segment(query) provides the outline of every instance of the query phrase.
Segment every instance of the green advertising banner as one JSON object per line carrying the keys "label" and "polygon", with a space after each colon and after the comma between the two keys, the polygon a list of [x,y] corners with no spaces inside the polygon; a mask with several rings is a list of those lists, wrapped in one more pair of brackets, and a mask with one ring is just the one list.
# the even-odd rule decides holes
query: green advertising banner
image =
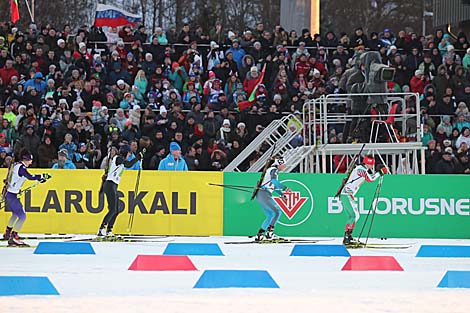
{"label": "green advertising banner", "polygon": [[[376,211],[370,237],[401,238],[470,238],[470,192],[468,176],[440,175],[386,175],[383,180],[380,196],[376,201]],[[285,200],[275,196],[275,200],[283,212],[276,229],[277,235],[290,236],[343,236],[347,215],[343,210],[340,200],[334,197],[344,175],[330,174],[287,174],[280,173],[279,180],[293,190]],[[256,200],[250,201],[251,193],[225,188],[224,193],[224,235],[255,235],[265,218],[262,209]],[[374,194],[378,186],[378,181],[370,183],[364,183],[357,195],[361,215],[353,235],[358,235],[371,208]],[[261,173],[224,173],[224,184],[229,185],[254,186]],[[367,235],[367,228],[363,236]]]}

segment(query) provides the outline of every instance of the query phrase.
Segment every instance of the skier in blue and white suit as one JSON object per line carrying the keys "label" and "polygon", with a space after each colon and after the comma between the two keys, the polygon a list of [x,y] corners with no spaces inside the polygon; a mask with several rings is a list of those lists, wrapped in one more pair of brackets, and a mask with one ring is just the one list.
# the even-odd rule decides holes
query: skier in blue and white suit
{"label": "skier in blue and white suit", "polygon": [[286,168],[285,160],[282,157],[274,161],[272,166],[267,170],[260,188],[256,194],[256,199],[262,208],[266,216],[264,221],[255,238],[255,241],[261,241],[265,239],[270,240],[279,238],[274,233],[274,229],[282,213],[281,209],[273,199],[273,191],[284,198],[284,193],[290,192],[290,189],[279,182],[278,177],[278,173]]}

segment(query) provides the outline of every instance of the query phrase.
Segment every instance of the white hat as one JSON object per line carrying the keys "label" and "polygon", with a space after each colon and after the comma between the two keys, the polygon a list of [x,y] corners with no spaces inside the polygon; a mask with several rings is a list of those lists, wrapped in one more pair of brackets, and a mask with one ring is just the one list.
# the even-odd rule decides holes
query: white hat
{"label": "white hat", "polygon": [[57,40],[57,44],[59,45],[64,43],[66,42],[62,39],[58,39],[60,40]]}
{"label": "white hat", "polygon": [[237,124],[237,128],[239,128],[243,126],[244,127],[246,127],[246,124],[242,122],[240,122]]}
{"label": "white hat", "polygon": [[256,41],[256,43],[255,41],[253,45],[255,46],[259,46],[257,45],[261,46],[261,43],[259,41]]}
{"label": "white hat", "polygon": [[250,69],[251,72],[257,72],[258,70],[259,69],[255,66],[252,66]]}
{"label": "white hat", "polygon": [[167,111],[167,110],[165,106],[163,105],[161,105],[159,111],[160,109],[160,114],[168,112]]}
{"label": "white hat", "polygon": [[211,41],[210,44],[211,47],[214,48],[219,48],[219,46],[215,41]]}
{"label": "white hat", "polygon": [[59,99],[59,105],[65,103],[63,104],[67,104],[67,100],[65,99]]}
{"label": "white hat", "polygon": [[86,44],[84,42],[80,42],[79,44],[79,48],[81,49],[86,47]]}
{"label": "white hat", "polygon": [[120,85],[125,84],[124,80],[120,79],[117,81],[117,85]]}
{"label": "white hat", "polygon": [[133,108],[133,110],[136,110],[140,109],[140,106],[138,105],[134,105]]}
{"label": "white hat", "polygon": [[235,37],[235,33],[233,31],[229,31],[228,34],[228,38]]}
{"label": "white hat", "polygon": [[281,158],[276,159],[273,163],[274,166],[278,166],[286,163],[284,158],[281,157]]}
{"label": "white hat", "polygon": [[448,45],[447,47],[447,51],[450,51],[455,49],[453,45]]}
{"label": "white hat", "polygon": [[415,71],[415,75],[423,75],[424,73],[424,71],[418,69],[418,70]]}
{"label": "white hat", "polygon": [[397,47],[395,45],[391,45],[393,46],[390,46],[390,50],[397,50]]}
{"label": "white hat", "polygon": [[319,70],[315,68],[314,69],[313,75],[320,74],[321,74]]}
{"label": "white hat", "polygon": [[101,109],[104,110],[108,110],[108,107],[106,106],[102,106]]}
{"label": "white hat", "polygon": [[145,56],[145,58],[150,57],[148,56],[152,57],[154,56],[150,53],[146,53]]}
{"label": "white hat", "polygon": [[273,98],[274,102],[276,100],[282,100],[282,96],[279,94],[275,94]]}
{"label": "white hat", "polygon": [[226,125],[226,124],[230,125],[230,123],[229,119],[225,119],[224,118],[223,123],[222,125]]}

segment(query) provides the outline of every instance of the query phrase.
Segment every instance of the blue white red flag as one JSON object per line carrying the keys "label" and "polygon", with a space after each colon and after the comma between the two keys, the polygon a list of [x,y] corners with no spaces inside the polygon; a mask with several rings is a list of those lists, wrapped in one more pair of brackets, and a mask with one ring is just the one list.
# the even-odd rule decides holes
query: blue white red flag
{"label": "blue white red flag", "polygon": [[117,7],[109,5],[97,4],[97,7],[95,15],[95,21],[94,25],[99,27],[106,26],[113,27],[117,27],[131,24],[130,25],[134,26],[142,21],[142,17],[138,15],[131,13]]}

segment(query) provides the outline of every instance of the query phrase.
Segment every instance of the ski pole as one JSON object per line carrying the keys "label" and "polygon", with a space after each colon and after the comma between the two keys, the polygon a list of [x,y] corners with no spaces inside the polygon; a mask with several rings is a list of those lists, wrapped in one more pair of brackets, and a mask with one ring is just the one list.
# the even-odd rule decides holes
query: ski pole
{"label": "ski pole", "polygon": [[[368,231],[365,243],[366,247],[370,234],[374,219],[377,207],[377,202],[379,201],[376,201],[373,209],[372,216]],[[380,195],[383,179],[383,175],[380,179],[378,187],[377,200],[380,196]]]}
{"label": "ski pole", "polygon": [[371,205],[370,206],[366,217],[363,225],[360,232],[358,238],[358,240],[359,242],[369,218],[371,211],[374,207],[374,201],[377,197],[378,191],[379,191],[379,187],[381,184],[382,178],[384,177],[381,177],[379,182],[376,188]]}
{"label": "ski pole", "polygon": [[[136,196],[138,192],[139,188],[141,172],[142,168],[142,164],[143,156],[139,162],[141,162],[140,163],[137,175],[135,188],[134,192],[134,196]],[[131,212],[133,213],[130,213],[127,232],[130,234],[131,233],[134,219],[134,211]],[[145,147],[140,154],[143,155],[146,151]]]}

